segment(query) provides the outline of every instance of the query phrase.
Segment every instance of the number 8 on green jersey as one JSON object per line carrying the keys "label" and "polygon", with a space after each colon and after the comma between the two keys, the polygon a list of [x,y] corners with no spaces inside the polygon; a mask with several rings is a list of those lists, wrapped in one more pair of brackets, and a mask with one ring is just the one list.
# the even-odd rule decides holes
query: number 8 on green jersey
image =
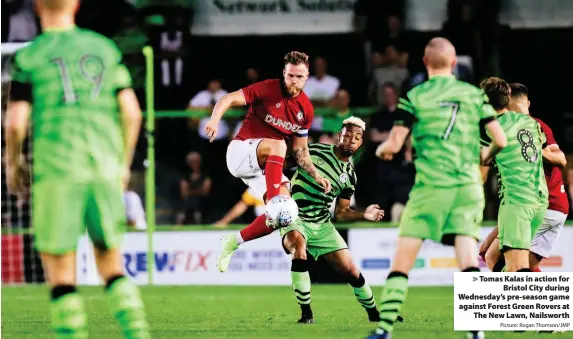
{"label": "number 8 on green jersey", "polygon": [[416,181],[401,219],[400,228],[400,236],[428,239],[447,244],[453,244],[454,235],[467,235],[478,239],[485,201],[479,168],[480,162],[480,125],[484,125],[495,118],[495,111],[487,102],[487,98],[482,90],[472,85],[459,81],[453,76],[435,76],[410,90],[405,97],[400,99],[395,125],[402,125],[411,129],[413,146],[415,153]]}
{"label": "number 8 on green jersey", "polygon": [[[507,111],[498,116],[498,120],[507,136],[508,146],[496,155],[494,164],[497,168],[500,203],[498,218],[500,249],[529,249],[534,236],[544,219],[548,203],[548,194],[541,153],[546,141],[545,136],[538,122],[528,115],[511,111]],[[487,133],[482,133],[482,145],[487,146],[491,141]]]}
{"label": "number 8 on green jersey", "polygon": [[119,245],[124,226],[124,213],[121,186],[121,176],[125,167],[124,143],[117,97],[117,93],[123,89],[131,87],[131,79],[125,66],[120,63],[121,54],[111,40],[87,30],[75,28],[69,30],[48,30],[15,55],[15,67],[10,95],[12,101],[29,101],[32,105],[32,130],[34,173],[32,192],[34,229],[36,246],[41,252],[59,254],[75,251],[77,239],[87,229],[95,245],[101,248],[110,248]]}

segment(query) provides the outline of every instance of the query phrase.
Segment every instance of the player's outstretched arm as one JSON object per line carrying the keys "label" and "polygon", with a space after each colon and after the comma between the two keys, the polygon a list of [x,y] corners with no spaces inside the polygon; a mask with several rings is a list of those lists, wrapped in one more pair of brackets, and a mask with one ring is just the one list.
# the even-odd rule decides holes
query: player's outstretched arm
{"label": "player's outstretched arm", "polygon": [[384,211],[380,209],[379,205],[371,205],[367,207],[365,211],[353,210],[350,206],[350,200],[348,199],[338,198],[337,203],[335,209],[335,217],[337,221],[355,221],[365,219],[371,221],[380,221],[384,216]]}
{"label": "player's outstretched arm", "polygon": [[482,164],[487,166],[492,162],[496,154],[507,146],[507,141],[506,136],[501,126],[498,121],[492,120],[485,125],[485,129],[486,129],[491,139],[491,142],[486,152],[482,152]]}
{"label": "player's outstretched arm", "polygon": [[561,168],[565,168],[567,166],[567,162],[565,154],[560,150],[559,144],[554,144],[550,145],[542,149],[542,156],[545,161],[550,164],[557,166]]}
{"label": "player's outstretched arm", "polygon": [[8,188],[11,193],[22,193],[27,180],[28,180],[27,166],[22,154],[22,148],[26,135],[31,109],[31,105],[28,101],[23,100],[11,101],[8,104],[7,114],[5,122],[7,179]]}
{"label": "player's outstretched arm", "polygon": [[394,125],[391,130],[387,140],[383,144],[379,145],[375,152],[377,157],[386,160],[391,160],[393,154],[398,153],[402,148],[410,131],[408,127],[401,125]]}
{"label": "player's outstretched arm", "polygon": [[128,170],[131,166],[135,148],[139,136],[140,126],[141,128],[142,115],[139,103],[133,89],[129,88],[124,88],[118,94],[118,101],[121,113],[125,152],[125,164]]}
{"label": "player's outstretched arm", "polygon": [[319,184],[323,187],[326,195],[331,189],[331,183],[326,179],[319,174],[311,159],[308,146],[308,136],[295,136],[293,142],[293,153],[297,163],[299,167],[303,169]]}
{"label": "player's outstretched arm", "polygon": [[215,227],[224,227],[237,218],[245,213],[248,209],[248,205],[242,200],[241,200],[235,204],[225,215],[225,216],[214,224]]}
{"label": "player's outstretched arm", "polygon": [[209,137],[211,142],[215,139],[217,132],[217,127],[221,119],[226,111],[231,107],[237,107],[246,105],[246,100],[242,90],[238,90],[227,94],[220,98],[215,105],[212,112],[211,117],[205,128],[205,134]]}

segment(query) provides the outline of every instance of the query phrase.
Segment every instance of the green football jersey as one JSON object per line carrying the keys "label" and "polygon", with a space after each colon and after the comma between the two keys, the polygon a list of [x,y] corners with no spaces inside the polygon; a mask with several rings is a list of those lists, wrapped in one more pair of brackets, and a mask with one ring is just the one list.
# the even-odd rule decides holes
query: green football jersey
{"label": "green football jersey", "polygon": [[[548,204],[548,191],[544,172],[541,152],[546,143],[546,139],[539,123],[528,115],[510,111],[498,115],[497,119],[501,125],[507,137],[507,146],[496,155],[494,163],[498,171],[499,187],[499,194],[502,204],[538,205]],[[484,130],[482,136],[482,143],[485,147],[492,141]]]}
{"label": "green football jersey", "polygon": [[74,27],[67,30],[49,30],[39,36],[28,46],[15,53],[14,66],[10,96],[11,100],[25,100],[32,103],[32,130],[34,173],[36,179],[46,177],[67,178],[77,180],[89,180],[94,178],[116,176],[122,171],[124,164],[124,142],[117,96],[118,91],[131,86],[131,78],[126,68],[121,62],[121,54],[112,41],[94,32]]}
{"label": "green football jersey", "polygon": [[310,155],[313,163],[318,170],[319,174],[331,182],[332,190],[327,194],[324,193],[324,189],[312,179],[307,172],[298,168],[291,181],[292,185],[292,196],[299,208],[299,216],[303,221],[315,223],[324,223],[330,220],[330,214],[329,210],[332,203],[337,197],[345,199],[350,199],[354,193],[356,182],[356,177],[353,166],[350,162],[344,162],[338,159],[334,151],[334,145],[316,143],[309,146]]}
{"label": "green football jersey", "polygon": [[453,76],[434,76],[427,81],[413,88],[399,102],[394,125],[402,125],[411,128],[412,143],[415,153],[416,183],[439,187],[449,187],[482,182],[479,170],[480,160],[480,125],[484,125],[495,118],[495,111],[492,106],[488,104],[488,98],[482,90],[470,84],[459,81]]}

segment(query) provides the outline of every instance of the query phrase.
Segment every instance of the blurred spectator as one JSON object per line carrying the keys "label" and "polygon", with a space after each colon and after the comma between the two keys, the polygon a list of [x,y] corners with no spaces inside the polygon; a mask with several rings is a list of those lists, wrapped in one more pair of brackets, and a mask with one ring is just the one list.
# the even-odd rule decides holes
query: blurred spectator
{"label": "blurred spectator", "polygon": [[[385,211],[389,212],[392,221],[396,222],[400,219],[404,206],[408,199],[409,193],[414,183],[415,172],[413,164],[413,158],[411,142],[408,140],[400,152],[396,154],[391,161],[386,161],[378,160],[376,164],[377,169],[376,176],[376,181],[375,200]],[[397,107],[399,95],[397,87],[391,83],[387,83],[382,86],[381,93],[384,97],[384,104],[381,110],[380,110],[373,115],[370,125],[370,140],[376,146],[386,140],[393,125],[395,117],[393,114]]]}
{"label": "blurred spectator", "polygon": [[374,41],[372,48],[374,52],[380,52],[385,51],[386,47],[390,45],[395,46],[400,53],[401,58],[407,61],[408,51],[407,38],[406,33],[403,27],[401,18],[395,14],[390,14],[387,19],[387,27],[385,27],[384,33],[379,36],[378,40]]}
{"label": "blurred spectator", "polygon": [[209,175],[203,169],[201,155],[197,152],[190,152],[187,156],[186,160],[188,168],[184,178],[180,182],[180,195],[182,203],[182,210],[178,215],[176,221],[177,225],[186,224],[196,224],[201,223],[202,217],[202,213],[206,206],[206,199],[210,192],[212,183]]}
{"label": "blurred spectator", "polygon": [[229,92],[223,89],[220,80],[216,79],[212,79],[207,85],[207,89],[199,91],[190,101],[189,104],[188,109],[203,110],[211,111],[218,100]]}
{"label": "blurred spectator", "polygon": [[405,0],[359,0],[355,2],[353,22],[354,28],[357,33],[361,34],[364,46],[364,51],[366,58],[366,71],[369,75],[372,70],[371,56],[373,51],[373,45],[380,45],[380,39],[384,40],[384,38],[390,35],[388,17],[392,15],[398,18],[404,18],[405,8]]}
{"label": "blurred spectator", "polygon": [[225,216],[214,224],[215,227],[224,227],[230,223],[244,214],[251,206],[256,217],[265,213],[265,205],[264,201],[257,199],[251,191],[250,187],[243,194],[240,199],[225,215]]}
{"label": "blurred spectator", "polygon": [[337,77],[327,74],[327,61],[322,57],[318,57],[315,59],[313,68],[314,75],[309,77],[304,88],[304,91],[312,102],[317,107],[322,107],[327,106],[334,97],[340,85],[340,81]]}
{"label": "blurred spectator", "polygon": [[[442,31],[442,35],[453,43],[455,47],[458,56],[464,56],[468,61],[463,64],[471,71],[475,68],[474,65],[480,65],[482,60],[481,47],[482,43],[478,23],[476,19],[476,2],[469,0],[450,0],[448,3],[448,20],[443,24]],[[469,82],[473,82],[473,76],[470,76]]]}
{"label": "blurred spectator", "polygon": [[379,92],[379,88],[386,83],[393,83],[400,94],[403,83],[409,78],[409,73],[398,49],[393,45],[386,46],[384,54],[381,54],[377,52],[373,53],[372,58],[375,69],[374,69],[370,87],[370,96],[373,105],[380,105],[384,104],[384,96]]}
{"label": "blurred spectator", "polygon": [[39,22],[34,12],[34,0],[2,0],[2,42],[26,42],[34,39],[40,32]]}
{"label": "blurred spectator", "polygon": [[250,85],[260,81],[259,75],[258,71],[254,68],[248,68],[246,72],[246,85],[244,86],[248,86]]}
{"label": "blurred spectator", "polygon": [[[350,95],[347,90],[342,89],[337,91],[337,93],[333,101],[333,113],[323,117],[321,129],[323,133],[322,134],[319,141],[331,144],[335,144],[337,139],[337,134],[341,128],[343,120],[353,115],[352,114],[349,106],[350,104]],[[329,138],[330,140],[326,142]]]}
{"label": "blurred spectator", "polygon": [[193,130],[196,130],[193,134],[199,138],[192,141],[191,145],[195,150],[199,150],[203,155],[207,156],[206,160],[206,164],[211,173],[215,175],[220,171],[226,170],[225,161],[225,154],[228,141],[228,137],[231,130],[227,119],[221,119],[218,126],[218,132],[214,141],[210,143],[209,138],[205,133],[205,127],[209,120],[210,113],[218,100],[229,92],[222,88],[221,82],[217,79],[213,79],[208,84],[207,89],[200,91],[190,100],[188,109],[205,110],[208,114],[201,118],[192,118],[190,122]]}

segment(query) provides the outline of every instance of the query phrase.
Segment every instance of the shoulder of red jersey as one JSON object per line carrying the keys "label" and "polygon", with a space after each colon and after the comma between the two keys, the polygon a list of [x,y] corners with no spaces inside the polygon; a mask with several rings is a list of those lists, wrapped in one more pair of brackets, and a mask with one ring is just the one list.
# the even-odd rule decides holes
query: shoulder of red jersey
{"label": "shoulder of red jersey", "polygon": [[540,119],[536,117],[532,117],[534,120],[538,122],[541,128],[541,129],[546,136],[547,141],[547,145],[557,144],[556,140],[554,138],[552,130],[545,122]]}

